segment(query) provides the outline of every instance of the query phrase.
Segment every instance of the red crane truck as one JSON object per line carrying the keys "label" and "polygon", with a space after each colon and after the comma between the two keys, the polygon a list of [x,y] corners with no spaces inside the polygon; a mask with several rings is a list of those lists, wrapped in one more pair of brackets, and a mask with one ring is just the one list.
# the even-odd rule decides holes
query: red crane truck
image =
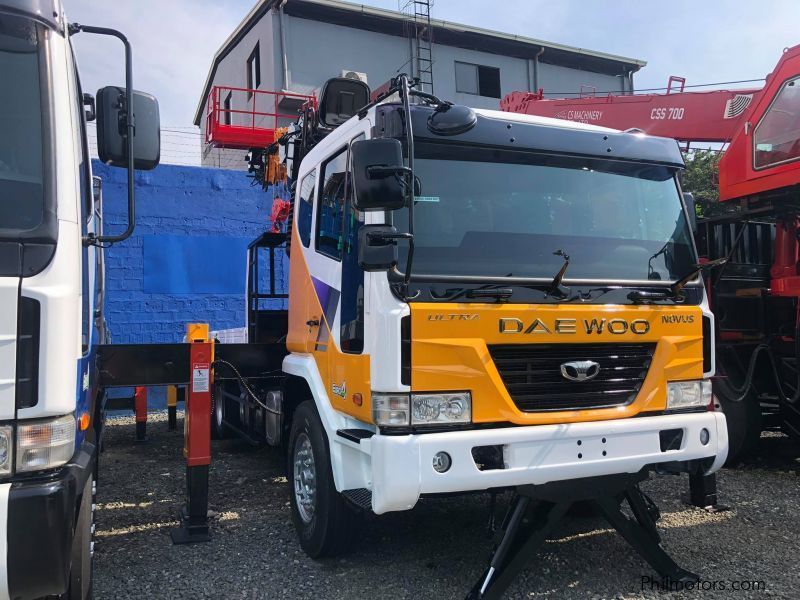
{"label": "red crane truck", "polygon": [[800,355],[800,256],[798,252],[800,222],[800,45],[786,50],[761,89],[719,90],[700,92],[686,91],[683,78],[671,77],[665,94],[607,95],[593,94],[563,99],[546,99],[544,92],[512,92],[500,102],[505,111],[577,121],[621,129],[639,129],[643,134],[672,137],[682,142],[715,142],[726,144],[718,162],[719,202],[704,206],[695,228],[695,239],[701,260],[729,259],[706,283],[716,324],[717,374],[713,388],[727,416],[730,443],[729,462],[738,460],[754,447],[764,427],[776,427],[800,437],[800,390],[798,366]]}

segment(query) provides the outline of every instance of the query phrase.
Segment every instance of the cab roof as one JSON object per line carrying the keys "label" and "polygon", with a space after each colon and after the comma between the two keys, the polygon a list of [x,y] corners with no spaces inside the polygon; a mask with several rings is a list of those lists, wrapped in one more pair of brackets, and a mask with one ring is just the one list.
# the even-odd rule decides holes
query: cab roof
{"label": "cab roof", "polygon": [[[685,164],[677,142],[673,139],[616,130],[598,126],[557,119],[491,110],[473,109],[477,115],[477,124],[467,131],[458,135],[440,135],[428,129],[428,119],[435,109],[424,105],[412,105],[412,123],[415,138],[436,143],[453,143],[543,154],[583,157],[608,160],[620,160],[662,165],[674,168],[684,168]],[[401,116],[401,104],[391,103],[375,106],[374,136],[379,137],[403,138],[404,134],[404,122]]]}

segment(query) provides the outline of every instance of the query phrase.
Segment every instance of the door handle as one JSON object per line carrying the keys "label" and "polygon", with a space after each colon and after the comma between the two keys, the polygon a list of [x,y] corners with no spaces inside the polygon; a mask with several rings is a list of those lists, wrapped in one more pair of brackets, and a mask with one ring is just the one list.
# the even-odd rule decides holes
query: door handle
{"label": "door handle", "polygon": [[311,319],[306,322],[307,326],[312,327],[317,327],[321,324],[320,323],[319,319],[316,318],[312,318],[314,319]]}

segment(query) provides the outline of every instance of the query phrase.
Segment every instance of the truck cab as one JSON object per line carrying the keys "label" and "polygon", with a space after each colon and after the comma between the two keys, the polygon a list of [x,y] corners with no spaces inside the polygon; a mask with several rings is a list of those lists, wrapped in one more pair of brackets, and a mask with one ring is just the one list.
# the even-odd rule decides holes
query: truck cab
{"label": "truck cab", "polygon": [[329,84],[316,117],[327,130],[293,168],[295,193],[289,229],[289,295],[282,400],[267,407],[282,418],[294,521],[304,550],[313,557],[337,553],[346,545],[353,505],[377,514],[411,509],[425,496],[495,490],[657,470],[709,474],[720,468],[728,454],[725,418],[712,397],[710,377],[714,374],[713,319],[702,282],[687,209],[676,177],[684,163],[675,141],[554,119],[458,107],[421,93],[417,103],[373,102],[341,118],[343,102],[328,98]]}
{"label": "truck cab", "polygon": [[[0,539],[0,598],[36,598],[53,595],[82,599],[90,595],[93,503],[102,420],[95,362],[96,348],[108,340],[103,315],[103,247],[121,237],[103,235],[100,182],[92,177],[86,125],[88,119],[119,117],[118,112],[106,109],[125,93],[119,92],[97,111],[94,97],[82,90],[70,36],[79,31],[68,24],[59,0],[1,0],[0,5],[0,132],[0,378]],[[126,164],[107,142],[122,138],[116,127],[103,140],[109,164]],[[143,115],[141,136],[153,135],[150,119]]]}

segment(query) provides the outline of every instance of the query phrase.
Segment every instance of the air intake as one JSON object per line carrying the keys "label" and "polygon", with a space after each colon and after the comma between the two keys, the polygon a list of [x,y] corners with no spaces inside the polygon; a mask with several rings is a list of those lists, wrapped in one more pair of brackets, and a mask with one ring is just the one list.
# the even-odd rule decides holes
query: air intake
{"label": "air intake", "polygon": [[724,117],[726,119],[732,119],[741,116],[745,111],[753,99],[753,94],[738,94],[726,102]]}
{"label": "air intake", "polygon": [[15,403],[17,409],[29,408],[35,406],[38,400],[39,347],[40,343],[40,303],[30,298],[20,297],[19,304],[19,310],[16,365],[16,398]]}

